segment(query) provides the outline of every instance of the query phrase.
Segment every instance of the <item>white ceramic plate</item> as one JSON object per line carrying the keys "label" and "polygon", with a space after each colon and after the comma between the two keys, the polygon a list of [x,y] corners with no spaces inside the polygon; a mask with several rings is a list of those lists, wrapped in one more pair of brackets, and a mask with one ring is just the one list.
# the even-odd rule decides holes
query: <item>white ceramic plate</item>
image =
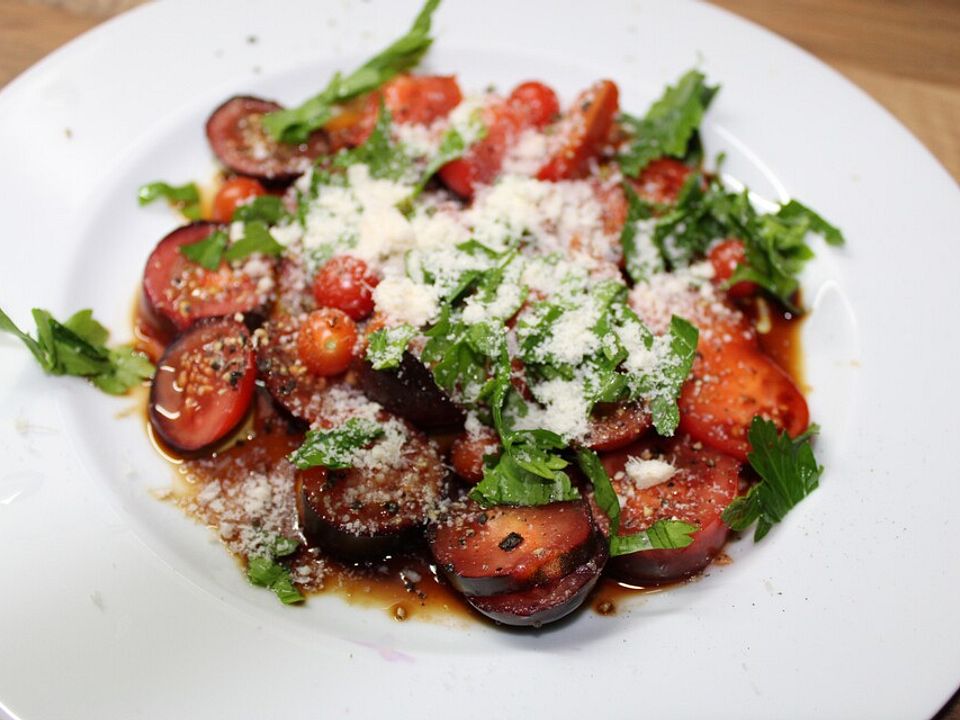
{"label": "white ceramic plate", "polygon": [[[736,561],[696,583],[637,600],[611,619],[584,612],[568,623],[536,633],[508,632],[477,623],[396,623],[379,610],[349,606],[335,595],[312,598],[305,608],[284,608],[269,593],[251,587],[209,533],[148,493],[169,483],[169,470],[148,445],[139,416],[121,417],[132,401],[107,398],[78,380],[45,378],[13,339],[0,339],[0,703],[21,718],[324,717],[409,716],[707,717],[923,717],[933,714],[960,681],[960,567],[954,552],[960,498],[953,421],[960,399],[951,368],[960,345],[955,319],[960,193],[948,175],[900,125],[852,85],[784,41],[709,6],[683,3],[500,1],[450,3],[439,11],[429,70],[459,73],[466,88],[542,77],[568,97],[599,76],[618,81],[626,108],[641,112],[666,83],[697,62],[723,87],[705,126],[709,151],[728,151],[728,171],[769,197],[800,197],[845,229],[849,246],[838,252],[821,247],[804,286],[814,312],[804,329],[811,407],[825,431],[816,451],[827,469],[819,489],[759,546],[743,540],[730,549]],[[213,169],[201,126],[209,111],[233,92],[253,92],[295,103],[320,87],[334,69],[351,67],[410,22],[414,2],[219,1],[152,4],[108,23],[46,59],[0,93],[0,196],[3,200],[0,306],[26,326],[32,304],[63,314],[90,305],[124,339],[143,260],[174,221],[166,208],[137,209],[134,190],[144,180],[206,178]]]}

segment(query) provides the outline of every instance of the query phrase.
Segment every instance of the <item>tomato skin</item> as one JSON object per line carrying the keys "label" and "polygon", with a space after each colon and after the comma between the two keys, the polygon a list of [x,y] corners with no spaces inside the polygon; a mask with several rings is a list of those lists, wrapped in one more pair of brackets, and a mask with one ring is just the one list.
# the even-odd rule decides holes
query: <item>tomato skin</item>
{"label": "tomato skin", "polygon": [[455,472],[466,481],[472,484],[480,482],[483,477],[484,464],[483,459],[485,455],[499,455],[501,449],[499,437],[493,429],[484,427],[480,433],[472,435],[467,433],[460,434],[451,445],[450,460]]}
{"label": "tomato skin", "polygon": [[311,372],[324,377],[337,375],[347,370],[353,359],[358,336],[357,329],[352,319],[343,311],[333,308],[322,308],[311,313],[300,328],[297,340],[297,351],[301,361]]}
{"label": "tomato skin", "polygon": [[379,279],[368,267],[364,261],[355,256],[336,256],[323,265],[314,278],[313,295],[319,307],[327,307],[339,309],[348,315],[353,321],[365,320],[374,310],[373,289],[379,284]]}
{"label": "tomato skin", "polygon": [[678,402],[680,410],[680,430],[720,451],[745,461],[750,448],[747,435],[754,416],[759,415],[774,422],[778,430],[786,430],[790,436],[797,436],[809,426],[809,411],[805,399],[786,372],[760,350],[743,343],[701,344],[693,369],[693,377],[683,386]]}
{"label": "tomato skin", "polygon": [[158,363],[157,373],[151,385],[149,419],[158,437],[175,450],[186,453],[196,452],[223,440],[243,420],[253,399],[256,376],[256,370],[251,338],[245,326],[231,319],[214,319],[195,325],[168,347]]}
{"label": "tomato skin", "polygon": [[558,131],[566,135],[562,147],[538,172],[539,180],[554,181],[580,178],[588,174],[590,162],[598,157],[604,146],[608,144],[613,130],[615,117],[619,109],[619,91],[617,85],[609,80],[601,80],[579,95],[566,115],[559,123]]}
{"label": "tomato skin", "polygon": [[[715,245],[708,253],[708,258],[714,269],[714,283],[719,285],[725,282],[732,276],[738,265],[742,264],[746,258],[745,247],[741,240],[734,238],[730,238]],[[757,293],[758,287],[755,283],[748,281],[739,281],[725,290],[729,296],[734,298],[747,297]]]}
{"label": "tomato skin", "polygon": [[266,194],[266,190],[261,183],[251,177],[237,176],[225,181],[215,196],[212,211],[212,221],[224,223],[230,223],[238,206],[251,199]]}
{"label": "tomato skin", "polygon": [[[620,581],[643,586],[658,585],[687,577],[704,569],[722,548],[729,532],[721,517],[723,511],[735,497],[739,489],[739,463],[733,458],[694,442],[690,437],[678,436],[672,438],[649,438],[620,451],[602,455],[601,460],[617,493],[623,500],[620,519],[620,533],[627,535],[647,529],[660,519],[678,519],[700,526],[687,548],[644,551],[610,558],[607,571]],[[627,459],[631,457],[660,457],[677,468],[676,474],[667,481],[647,488],[628,488],[633,483],[623,474]],[[597,508],[602,525],[606,516]]]}
{"label": "tomato skin", "polygon": [[665,157],[653,161],[646,166],[637,179],[630,182],[641,199],[660,204],[672,204],[676,202],[680,192],[688,176],[692,173],[693,169],[676,159]]}
{"label": "tomato skin", "polygon": [[549,86],[537,81],[529,81],[520,84],[512,90],[507,101],[512,107],[518,111],[528,125],[537,128],[543,128],[557,118],[560,110],[559,101],[557,95]]}

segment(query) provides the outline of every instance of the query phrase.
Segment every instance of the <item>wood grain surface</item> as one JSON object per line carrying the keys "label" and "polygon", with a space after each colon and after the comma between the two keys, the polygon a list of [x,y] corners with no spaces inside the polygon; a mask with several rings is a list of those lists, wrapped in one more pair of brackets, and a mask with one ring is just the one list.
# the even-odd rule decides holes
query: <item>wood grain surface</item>
{"label": "wood grain surface", "polygon": [[[956,180],[960,178],[960,0],[713,0],[714,3],[773,31],[809,51],[859,85],[895,115],[925,144]],[[138,4],[142,0],[0,0],[0,87],[59,46],[116,13]],[[937,716],[937,720],[960,720],[960,693]]]}

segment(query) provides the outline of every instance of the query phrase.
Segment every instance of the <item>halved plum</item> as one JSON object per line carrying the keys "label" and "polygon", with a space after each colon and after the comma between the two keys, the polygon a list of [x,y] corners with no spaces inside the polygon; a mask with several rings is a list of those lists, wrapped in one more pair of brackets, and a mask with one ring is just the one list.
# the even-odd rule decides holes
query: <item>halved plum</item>
{"label": "halved plum", "polygon": [[432,443],[422,434],[409,430],[405,441],[395,456],[368,461],[357,467],[341,470],[314,468],[298,472],[297,476],[301,523],[304,534],[310,543],[346,561],[374,561],[401,550],[416,538],[429,521],[436,519],[439,507],[445,496],[446,476],[440,457]]}
{"label": "halved plum", "polygon": [[245,326],[231,319],[210,320],[194,326],[168,347],[159,361],[151,389],[148,415],[151,425],[159,438],[176,451],[191,453],[210,447],[227,437],[243,420],[253,400],[256,374],[251,338]]}
{"label": "halved plum", "polygon": [[587,504],[579,500],[530,507],[496,506],[485,509],[468,499],[453,506],[447,516],[428,532],[431,550],[440,568],[454,587],[467,596],[487,596],[517,592],[558,581],[596,554],[598,532]]}
{"label": "halved plum", "polygon": [[[211,222],[196,222],[177,229],[162,238],[147,260],[142,283],[144,308],[153,322],[162,329],[171,329],[175,332],[183,331],[199,320],[264,310],[267,299],[253,276],[223,263],[215,270],[210,270],[191,261],[181,253],[181,247],[199,242],[225,227]],[[272,278],[272,265],[263,264],[258,269]]]}
{"label": "halved plum", "polygon": [[263,115],[283,109],[278,103],[260,98],[248,96],[236,96],[227,100],[212,113],[206,124],[206,135],[213,151],[224,166],[235,173],[256,178],[267,183],[280,184],[290,182],[307,170],[314,159],[328,152],[328,144],[325,134],[319,131],[312,134],[306,142],[296,145],[279,142],[269,135],[262,126]]}
{"label": "halved plum", "polygon": [[368,362],[362,363],[359,371],[360,384],[366,395],[389,410],[421,427],[431,429],[455,426],[464,423],[464,414],[436,384],[431,371],[409,352],[405,352],[397,369],[388,370],[374,370]]}
{"label": "halved plum", "polygon": [[607,550],[601,541],[596,546],[596,554],[588,560],[563,577],[550,583],[519,592],[482,597],[475,596],[465,598],[477,611],[499,623],[512,626],[538,627],[561,619],[579,608],[598,581],[607,558]]}
{"label": "halved plum", "polygon": [[[621,501],[620,534],[630,535],[647,529],[660,519],[676,519],[698,525],[700,529],[693,536],[693,543],[684,548],[643,551],[611,558],[608,566],[610,574],[619,580],[636,585],[655,585],[680,580],[703,570],[723,547],[728,535],[728,529],[721,519],[722,512],[737,495],[740,482],[738,461],[686,436],[672,438],[652,437],[622,450],[602,455],[601,460]],[[639,462],[658,461],[674,466],[673,474],[663,482],[647,487],[628,474],[627,463],[633,457]],[[662,472],[663,466],[658,464],[656,472]]]}

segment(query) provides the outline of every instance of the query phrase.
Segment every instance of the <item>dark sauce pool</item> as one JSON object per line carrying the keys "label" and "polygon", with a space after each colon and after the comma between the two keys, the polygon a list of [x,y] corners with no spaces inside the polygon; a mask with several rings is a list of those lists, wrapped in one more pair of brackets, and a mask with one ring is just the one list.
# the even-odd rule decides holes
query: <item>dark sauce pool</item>
{"label": "dark sauce pool", "polygon": [[[242,567],[246,564],[245,553],[230,536],[224,534],[225,514],[210,509],[214,504],[200,500],[216,484],[224,500],[252,474],[268,474],[281,464],[281,460],[303,441],[303,428],[279,413],[265,389],[260,387],[251,413],[236,434],[215,451],[195,458],[181,456],[167,447],[154,435],[146,418],[146,395],[142,414],[152,445],[171,465],[175,475],[170,491],[163,496],[217,534]],[[343,564],[302,543],[289,565],[310,571],[294,576],[304,595],[333,592],[351,604],[382,610],[398,621],[417,619],[481,618],[436,572],[426,548],[412,548],[409,553],[372,564]],[[802,320],[769,304],[752,303],[744,308],[760,327],[762,348],[804,388],[799,336]],[[603,577],[584,604],[599,615],[615,616],[624,604],[641,593],[661,592],[671,585],[648,587],[631,586]],[[134,335],[138,347],[156,360],[169,339],[138,311],[134,313]],[[290,496],[282,504],[286,509],[278,521],[288,537],[301,537],[295,501],[296,489],[289,487]],[[443,451],[448,450],[450,438],[441,436],[435,438]],[[230,516],[230,524],[243,523],[242,509]],[[731,560],[722,552],[713,564],[727,564]]]}

